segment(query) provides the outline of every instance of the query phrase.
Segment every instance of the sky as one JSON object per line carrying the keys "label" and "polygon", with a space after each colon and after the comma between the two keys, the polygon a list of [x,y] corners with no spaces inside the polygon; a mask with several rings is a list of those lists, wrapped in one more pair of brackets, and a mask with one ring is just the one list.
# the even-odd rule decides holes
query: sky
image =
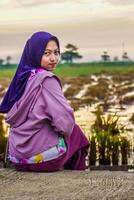
{"label": "sky", "polygon": [[70,43],[77,46],[79,52],[83,57],[80,61],[87,62],[101,60],[101,54],[105,51],[107,51],[111,57],[111,61],[117,55],[121,60],[123,50],[127,52],[129,57],[134,61],[134,0],[64,0],[22,0],[24,1],[16,0],[0,0],[0,58],[5,59],[8,54],[12,57],[12,62],[19,62],[24,46],[28,38],[36,31],[46,31],[55,35],[59,38],[61,46],[61,51],[64,52],[66,44]]}

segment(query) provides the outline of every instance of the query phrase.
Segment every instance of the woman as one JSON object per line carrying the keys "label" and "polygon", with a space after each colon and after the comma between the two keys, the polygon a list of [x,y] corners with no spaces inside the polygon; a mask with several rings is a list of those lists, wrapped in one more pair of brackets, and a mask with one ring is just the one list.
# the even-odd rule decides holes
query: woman
{"label": "woman", "polygon": [[6,120],[11,126],[9,137],[9,153],[8,157],[17,170],[26,171],[38,171],[42,172],[55,171],[63,169],[81,170],[85,170],[85,158],[88,152],[89,142],[80,129],[78,125],[75,124],[74,114],[72,109],[68,103],[62,92],[61,85],[59,78],[52,73],[58,63],[60,55],[60,47],[58,39],[54,36],[47,32],[38,32],[33,34],[26,44],[16,73],[12,81],[0,107],[0,112],[7,113]]}

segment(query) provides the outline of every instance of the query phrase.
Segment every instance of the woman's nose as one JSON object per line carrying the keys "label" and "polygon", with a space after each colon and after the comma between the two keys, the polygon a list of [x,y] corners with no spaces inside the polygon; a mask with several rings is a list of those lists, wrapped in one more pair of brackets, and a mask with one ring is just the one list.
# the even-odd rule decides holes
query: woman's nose
{"label": "woman's nose", "polygon": [[52,61],[54,61],[56,58],[57,57],[53,54],[51,54],[50,59]]}

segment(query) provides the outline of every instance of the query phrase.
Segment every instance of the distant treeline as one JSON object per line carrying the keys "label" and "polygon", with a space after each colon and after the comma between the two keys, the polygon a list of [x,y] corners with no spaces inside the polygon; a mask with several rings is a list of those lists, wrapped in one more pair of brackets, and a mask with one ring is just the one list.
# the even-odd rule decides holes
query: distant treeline
{"label": "distant treeline", "polygon": [[[99,61],[95,61],[93,62],[87,62],[75,63],[77,62],[71,63],[60,63],[59,62],[58,67],[100,67],[98,66],[103,67],[124,67],[122,66],[127,67],[134,67],[134,61],[127,61],[129,62],[119,61],[118,62],[112,61],[107,62]],[[18,64],[12,64],[8,65],[6,64],[2,64],[1,66],[0,64],[0,69],[10,69],[8,68],[12,69],[13,67],[13,69],[17,68]]]}
{"label": "distant treeline", "polygon": [[[68,43],[65,47],[65,51],[60,54],[60,61],[59,66],[82,66],[84,63],[84,66],[97,65],[105,66],[109,66],[113,65],[117,66],[121,65],[122,66],[132,66],[134,64],[134,60],[133,62],[132,59],[130,59],[127,53],[128,52],[123,52],[123,54],[121,58],[121,60],[117,57],[119,56],[114,56],[113,60],[106,50],[105,50],[101,56],[100,54],[101,60],[99,62],[95,61],[97,62],[77,63],[76,64],[76,60],[81,59],[84,57],[79,53],[78,48],[76,45]],[[15,67],[18,65],[14,64],[11,64],[12,57],[8,55],[5,60],[1,58],[0,59],[0,67]]]}
{"label": "distant treeline", "polygon": [[13,68],[17,68],[18,64],[0,64],[0,69],[6,69]]}
{"label": "distant treeline", "polygon": [[85,66],[89,67],[93,67],[93,66],[97,67],[101,66],[99,67],[115,67],[113,66],[117,67],[115,66],[120,67],[124,67],[122,66],[127,67],[134,67],[134,61],[116,61],[118,62],[112,61],[107,62],[103,61],[95,61],[91,62],[87,62],[75,63],[77,62],[71,63],[59,63],[58,66],[61,67],[70,67],[68,66],[73,67],[84,67],[82,66],[87,67]]}

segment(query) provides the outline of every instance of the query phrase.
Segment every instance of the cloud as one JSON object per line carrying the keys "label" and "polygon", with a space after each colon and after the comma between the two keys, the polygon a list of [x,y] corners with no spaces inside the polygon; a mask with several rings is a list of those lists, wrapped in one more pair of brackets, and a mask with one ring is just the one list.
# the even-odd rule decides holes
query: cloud
{"label": "cloud", "polygon": [[[0,34],[0,56],[2,57],[8,54],[17,59],[18,61],[24,46],[25,42],[30,35],[34,32],[42,30],[43,31],[47,31],[52,33],[60,39],[62,49],[68,42],[76,45],[80,48],[81,54],[86,56],[97,57],[105,50],[111,53],[119,55],[122,47],[122,42],[125,42],[125,47],[131,57],[133,56],[134,48],[133,36],[134,34],[134,11],[134,5],[132,5],[133,1],[127,0],[84,0],[73,0],[75,1],[67,0],[37,0],[23,0],[22,2],[17,0],[0,0],[0,27],[1,25]],[[32,10],[30,9],[32,6]]]}
{"label": "cloud", "polygon": [[134,4],[134,0],[104,0],[104,1],[114,5],[124,6]]}
{"label": "cloud", "polygon": [[[67,3],[72,3],[72,1],[70,0],[50,0],[52,1],[48,0],[43,1],[45,0],[25,0],[21,1],[15,0],[1,0],[0,3],[0,8],[8,9],[9,8],[21,8],[32,7],[51,4],[57,4],[64,3],[62,4]],[[80,4],[89,3],[89,1],[93,2],[91,1],[93,0],[74,0],[73,3],[78,3]]]}
{"label": "cloud", "polygon": [[[25,0],[21,1],[15,0],[10,0],[4,1],[6,0],[1,0],[0,3],[0,8],[8,9],[9,8],[17,8],[32,7],[39,6],[48,4],[52,3],[56,3],[56,0],[50,0],[52,1],[47,0],[43,1],[45,0],[37,0],[39,1],[35,0]],[[60,2],[64,2],[61,0],[57,1]]]}
{"label": "cloud", "polygon": [[[22,0],[24,1],[19,1],[20,6],[25,7],[34,6],[38,6],[48,4],[57,3],[57,1],[55,0],[50,0],[52,1],[48,0],[43,1],[45,0],[37,0],[39,1],[35,0]],[[66,0],[62,1],[64,0],[58,0],[58,3],[64,2],[68,1]]]}

